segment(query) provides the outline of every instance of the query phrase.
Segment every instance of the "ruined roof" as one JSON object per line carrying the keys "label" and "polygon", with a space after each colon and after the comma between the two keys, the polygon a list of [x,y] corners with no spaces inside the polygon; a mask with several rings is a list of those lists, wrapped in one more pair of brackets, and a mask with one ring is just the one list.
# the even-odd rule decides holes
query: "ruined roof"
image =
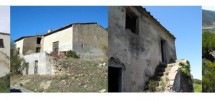
{"label": "ruined roof", "polygon": [[0,34],[5,35],[11,35],[8,33],[0,32]]}
{"label": "ruined roof", "polygon": [[134,6],[136,9],[144,15],[151,19],[152,19],[153,22],[159,26],[157,27],[159,27],[171,37],[175,39],[176,39],[174,35],[168,31],[165,27],[161,25],[159,21],[150,14],[150,12],[149,12],[144,8],[140,6]]}
{"label": "ruined roof", "polygon": [[75,23],[67,25],[58,29],[52,31],[48,33],[44,34],[44,36],[46,36],[54,33],[68,28],[76,24],[98,24],[95,22],[92,22],[88,23]]}
{"label": "ruined roof", "polygon": [[17,39],[14,41],[16,42],[23,39],[24,38],[28,38],[33,37],[44,36],[42,35],[35,35],[33,36],[24,36]]}

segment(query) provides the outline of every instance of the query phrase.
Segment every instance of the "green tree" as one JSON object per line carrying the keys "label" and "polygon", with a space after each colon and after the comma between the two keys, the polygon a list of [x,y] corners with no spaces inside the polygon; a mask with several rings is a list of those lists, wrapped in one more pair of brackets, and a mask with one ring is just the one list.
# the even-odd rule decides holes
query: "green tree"
{"label": "green tree", "polygon": [[19,54],[15,46],[14,42],[11,42],[10,57],[10,62],[11,60],[10,66],[11,64],[10,69],[11,76],[12,75],[17,74],[21,74],[19,70],[18,70],[23,60],[19,55]]}

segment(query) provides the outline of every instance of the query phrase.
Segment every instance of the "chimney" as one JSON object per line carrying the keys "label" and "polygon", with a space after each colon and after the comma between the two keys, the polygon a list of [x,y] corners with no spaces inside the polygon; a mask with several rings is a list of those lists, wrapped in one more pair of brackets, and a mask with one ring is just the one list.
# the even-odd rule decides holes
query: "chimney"
{"label": "chimney", "polygon": [[48,33],[52,32],[51,28],[50,30],[49,28]]}

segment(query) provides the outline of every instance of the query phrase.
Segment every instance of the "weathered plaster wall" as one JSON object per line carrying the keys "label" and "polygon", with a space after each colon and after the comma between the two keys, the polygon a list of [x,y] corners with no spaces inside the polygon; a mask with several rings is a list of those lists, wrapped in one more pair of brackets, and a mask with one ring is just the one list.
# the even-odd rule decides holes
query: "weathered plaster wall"
{"label": "weathered plaster wall", "polygon": [[6,54],[8,56],[10,56],[10,35],[6,33],[2,34],[0,32],[0,39],[3,39],[4,44],[4,48],[0,48],[0,52],[2,52]]}
{"label": "weathered plaster wall", "polygon": [[10,60],[9,56],[8,56],[4,53],[0,52],[0,77],[4,76],[10,72]]}
{"label": "weathered plaster wall", "polygon": [[73,44],[73,48],[75,52],[76,50],[77,54],[79,54],[81,59],[92,60],[105,60],[103,59],[107,58],[108,34],[106,30],[97,24],[75,24],[76,25],[73,25],[74,35]]}
{"label": "weathered plaster wall", "polygon": [[51,64],[47,55],[45,54],[47,53],[42,52],[44,53],[36,53],[28,55],[25,55],[24,58],[26,61],[27,62],[29,63],[29,67],[28,74],[34,74],[35,62],[37,59],[38,63],[38,74],[40,75],[44,75],[48,74],[52,75],[53,73],[53,68]]}
{"label": "weathered plaster wall", "polygon": [[125,67],[122,72],[122,91],[130,91],[128,92],[137,91],[141,91],[145,83],[148,79],[149,77],[153,75],[156,68],[162,61],[161,50],[161,46],[160,42],[163,37],[167,42],[167,48],[168,52],[167,57],[167,63],[169,62],[171,57],[174,61],[176,58],[174,42],[174,39],[171,39],[159,28],[150,20],[146,16],[142,14],[133,7],[129,7],[138,17],[138,22],[137,23],[139,27],[138,28],[139,35],[132,33],[129,29],[125,29],[126,15],[126,7],[109,7],[109,19],[108,37],[109,41],[108,46],[108,50],[109,58],[112,57],[119,59],[119,61],[125,65]]}
{"label": "weathered plaster wall", "polygon": [[53,42],[59,41],[59,51],[66,51],[73,50],[73,42],[72,44],[73,38],[73,27],[69,27],[69,28],[59,31],[50,35],[44,37],[44,42],[43,51],[48,52],[46,53],[51,53],[53,50]]}
{"label": "weathered plaster wall", "polygon": [[24,46],[23,42],[24,44],[24,39],[22,39],[20,40],[15,42],[15,45],[17,49],[20,48],[19,52],[20,56],[23,56],[23,44]]}

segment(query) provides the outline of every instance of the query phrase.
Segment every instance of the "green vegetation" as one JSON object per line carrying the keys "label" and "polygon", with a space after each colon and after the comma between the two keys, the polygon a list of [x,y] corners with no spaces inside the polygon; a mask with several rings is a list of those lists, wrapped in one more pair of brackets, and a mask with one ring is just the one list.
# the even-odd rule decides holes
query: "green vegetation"
{"label": "green vegetation", "polygon": [[193,83],[194,87],[194,92],[202,92],[202,81],[197,79],[192,80],[194,81],[194,85]]}
{"label": "green vegetation", "polygon": [[151,79],[150,79],[146,85],[143,87],[147,88],[150,92],[155,92],[156,90],[157,84],[158,86],[158,81]]}
{"label": "green vegetation", "polygon": [[190,71],[190,65],[188,61],[187,64],[181,62],[179,63],[180,67],[179,69],[180,71],[181,72],[187,76],[191,76]]}
{"label": "green vegetation", "polygon": [[214,50],[215,50],[215,34],[211,33],[212,32],[205,31],[204,33],[203,31],[202,40],[202,52],[203,58],[207,58],[210,52]]}
{"label": "green vegetation", "polygon": [[204,33],[203,31],[202,47],[202,55],[203,59],[202,66],[202,78],[203,76],[202,85],[202,91],[205,92],[214,92],[215,90],[215,66],[214,57],[210,55],[210,51],[211,52],[215,50],[215,34],[205,31]]}
{"label": "green vegetation", "polygon": [[19,56],[19,54],[15,47],[14,43],[11,43],[10,58],[11,63],[9,64],[11,65],[10,70],[11,75],[17,74],[21,74],[20,73],[18,70],[22,62],[22,60]]}
{"label": "green vegetation", "polygon": [[0,92],[10,92],[10,75],[9,74],[5,76],[0,78]]}
{"label": "green vegetation", "polygon": [[202,73],[203,77],[202,84],[202,88],[203,92],[214,92],[215,90],[215,63],[209,60],[204,59],[202,65]]}
{"label": "green vegetation", "polygon": [[19,56],[19,53],[15,46],[13,42],[11,43],[10,56],[10,74],[12,75],[21,74],[21,71],[20,66],[23,66],[23,68],[27,68],[28,67],[28,63],[26,63],[26,61],[22,58]]}
{"label": "green vegetation", "polygon": [[80,58],[76,53],[75,51],[69,50],[66,55],[66,56],[70,58],[74,58],[79,59]]}

